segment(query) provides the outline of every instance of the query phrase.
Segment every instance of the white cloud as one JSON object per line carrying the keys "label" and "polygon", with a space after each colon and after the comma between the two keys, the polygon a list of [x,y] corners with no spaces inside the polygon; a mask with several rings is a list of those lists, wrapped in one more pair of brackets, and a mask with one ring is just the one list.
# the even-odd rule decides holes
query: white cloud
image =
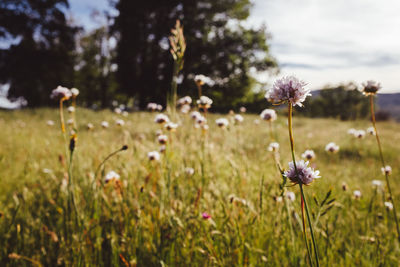
{"label": "white cloud", "polygon": [[333,84],[348,81],[362,82],[369,79],[375,79],[381,82],[384,87],[383,92],[389,92],[400,91],[400,86],[397,82],[400,65],[400,17],[398,13],[400,9],[400,1],[394,0],[337,0],[333,1],[327,0],[256,0],[247,25],[256,26],[266,23],[268,31],[272,33],[271,50],[278,60],[282,68],[282,74],[293,74],[307,81],[312,88],[318,88],[329,83]]}

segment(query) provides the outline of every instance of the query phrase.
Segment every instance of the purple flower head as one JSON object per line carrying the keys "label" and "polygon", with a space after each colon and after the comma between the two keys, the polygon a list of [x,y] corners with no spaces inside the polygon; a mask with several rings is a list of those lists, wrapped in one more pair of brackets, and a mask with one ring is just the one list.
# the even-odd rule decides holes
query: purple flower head
{"label": "purple flower head", "polygon": [[211,217],[211,215],[206,212],[203,212],[202,214],[202,218],[206,220],[210,219]]}
{"label": "purple flower head", "polygon": [[301,107],[307,96],[311,96],[310,90],[303,87],[307,84],[306,83],[297,79],[296,77],[292,76],[288,76],[277,80],[274,84],[272,88],[268,90],[265,96],[266,99],[274,104],[281,104],[286,102],[290,102],[293,106],[297,105]]}
{"label": "purple flower head", "polygon": [[57,88],[53,90],[50,96],[51,99],[56,99],[58,100],[63,99],[68,100],[72,95],[71,91],[67,88],[66,87],[58,86]]}
{"label": "purple flower head", "polygon": [[370,80],[365,83],[361,84],[363,85],[363,89],[362,90],[363,94],[367,96],[371,95],[375,95],[381,88],[381,84],[374,81]]}
{"label": "purple flower head", "polygon": [[[319,178],[320,178],[318,170],[314,170],[313,168],[309,167],[308,168],[309,161],[305,162],[304,160],[299,160],[301,161],[296,162],[296,168],[295,169],[293,162],[289,162],[289,170],[285,171],[284,174],[287,178],[289,178],[292,182],[296,184],[301,183],[305,185],[309,185],[314,179]],[[296,170],[297,167],[297,173]]]}

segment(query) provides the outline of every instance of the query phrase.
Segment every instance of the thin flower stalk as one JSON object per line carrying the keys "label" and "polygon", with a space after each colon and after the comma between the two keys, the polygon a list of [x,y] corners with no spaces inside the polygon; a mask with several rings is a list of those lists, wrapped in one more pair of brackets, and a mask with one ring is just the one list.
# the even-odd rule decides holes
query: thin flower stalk
{"label": "thin flower stalk", "polygon": [[[308,246],[307,237],[306,232],[304,211],[305,211],[307,218],[311,235],[314,250],[314,254],[317,267],[318,265],[319,267],[319,262],[318,251],[315,239],[312,225],[311,220],[309,214],[308,208],[303,189],[302,183],[300,181],[299,184],[301,195],[301,208],[302,212],[303,230],[304,239],[306,244],[308,255],[308,257],[310,261],[311,266],[313,265],[312,263],[310,250]],[[292,115],[293,107],[291,103],[289,101],[288,106],[288,121],[289,135],[291,151],[293,163],[296,173],[297,177],[298,175],[298,171],[297,169],[295,156],[294,149],[294,142],[292,126]]]}
{"label": "thin flower stalk", "polygon": [[[385,169],[386,164],[384,159],[380,140],[376,125],[376,120],[374,110],[374,94],[370,94],[372,95],[369,95],[370,101],[371,114],[371,118],[378,146],[380,158],[382,164],[382,168]],[[400,242],[400,230],[397,216],[396,209],[392,192],[389,179],[389,173],[386,171],[384,171],[386,182],[387,187],[389,194],[390,200],[393,206],[392,210],[395,221],[398,239]]]}

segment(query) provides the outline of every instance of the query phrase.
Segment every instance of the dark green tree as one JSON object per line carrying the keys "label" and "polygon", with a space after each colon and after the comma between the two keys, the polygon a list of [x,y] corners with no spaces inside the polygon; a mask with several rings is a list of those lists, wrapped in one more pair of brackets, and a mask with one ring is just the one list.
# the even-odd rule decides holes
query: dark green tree
{"label": "dark green tree", "polygon": [[79,29],[70,25],[66,19],[65,12],[68,7],[68,0],[0,0],[0,41],[11,45],[5,49],[0,49],[0,83],[10,83],[10,96],[24,96],[28,101],[28,106],[36,106],[50,103],[49,94],[57,85],[72,86],[74,61],[73,52],[75,46],[74,35]]}
{"label": "dark green tree", "polygon": [[117,78],[120,90],[129,96],[135,97],[143,108],[148,101],[153,101],[165,103],[167,93],[170,89],[173,65],[173,60],[169,51],[168,36],[177,19],[181,20],[187,45],[182,73],[182,82],[178,87],[178,94],[196,96],[197,92],[196,86],[193,80],[195,74],[204,74],[216,81],[215,86],[203,88],[203,93],[213,99],[216,107],[226,110],[234,105],[238,105],[248,99],[252,99],[249,94],[256,81],[249,72],[254,71],[276,70],[276,63],[270,54],[267,42],[268,38],[265,28],[255,29],[248,29],[241,24],[249,15],[251,5],[249,0],[205,0],[201,1],[187,0],[173,0],[167,1],[149,0],[145,1],[131,0],[121,0],[113,2],[119,14],[115,19],[112,28],[118,39],[116,62],[118,65]]}

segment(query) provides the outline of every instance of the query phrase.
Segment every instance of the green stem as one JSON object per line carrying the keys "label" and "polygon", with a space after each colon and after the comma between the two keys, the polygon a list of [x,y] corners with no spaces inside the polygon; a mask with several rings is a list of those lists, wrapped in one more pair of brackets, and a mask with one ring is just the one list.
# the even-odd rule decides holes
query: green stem
{"label": "green stem", "polygon": [[[370,95],[370,99],[371,117],[372,122],[375,132],[375,134],[379,150],[380,157],[383,169],[386,165],[384,159],[381,144],[376,125],[376,122],[374,110],[374,100],[373,95]],[[398,239],[400,242],[400,230],[394,200],[392,193],[389,179],[388,174],[386,171],[384,171],[385,175],[386,183],[390,198],[390,200],[393,206],[393,209],[392,209],[395,221]]]}
{"label": "green stem", "polygon": [[[302,203],[304,203],[304,205],[311,234],[315,257],[317,267],[319,267],[319,264],[318,251],[313,231],[313,229],[311,221],[309,214],[307,203],[305,198],[301,182],[299,182],[300,192],[301,190]],[[295,170],[296,174],[298,177],[298,172],[296,164],[294,149],[294,142],[292,126],[292,114],[293,108],[291,103],[289,101],[288,106],[288,120],[289,136],[293,163]],[[303,216],[303,233],[305,238],[306,246],[307,246],[309,259],[311,258],[309,251],[306,235],[305,228],[304,213]],[[312,262],[310,259],[310,263],[312,266]],[[303,213],[303,209],[302,207],[302,211]]]}

